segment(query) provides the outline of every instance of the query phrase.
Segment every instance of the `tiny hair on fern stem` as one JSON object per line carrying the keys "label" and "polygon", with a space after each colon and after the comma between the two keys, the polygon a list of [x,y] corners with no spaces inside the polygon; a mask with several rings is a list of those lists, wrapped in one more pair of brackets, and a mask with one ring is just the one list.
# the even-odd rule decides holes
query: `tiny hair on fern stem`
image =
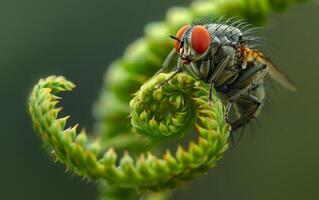
{"label": "tiny hair on fern stem", "polygon": [[[175,154],[167,150],[165,154],[159,157],[150,152],[141,155],[134,158],[126,151],[123,156],[119,159],[115,149],[111,148],[103,152],[99,140],[88,141],[85,131],[77,132],[77,126],[70,128],[65,128],[67,117],[57,117],[61,108],[56,107],[59,100],[58,93],[72,90],[74,85],[62,77],[53,76],[40,80],[31,93],[29,104],[29,109],[36,132],[40,135],[44,142],[53,152],[57,159],[78,175],[95,180],[102,179],[117,186],[156,191],[176,187],[183,181],[192,179],[204,173],[211,167],[216,166],[216,161],[220,159],[228,147],[229,125],[225,122],[223,106],[220,100],[214,95],[211,104],[207,103],[208,88],[202,81],[198,81],[186,74],[179,74],[159,91],[155,87],[170,74],[161,74],[143,85],[131,102],[132,112],[132,124],[137,131],[152,138],[169,138],[176,135],[181,135],[189,126],[190,120],[194,122],[199,135],[197,141],[191,141],[186,149],[179,145]],[[172,116],[168,117],[155,112],[160,109],[172,110]],[[166,102],[159,107],[153,106],[160,102]],[[187,104],[186,109],[182,108]]]}

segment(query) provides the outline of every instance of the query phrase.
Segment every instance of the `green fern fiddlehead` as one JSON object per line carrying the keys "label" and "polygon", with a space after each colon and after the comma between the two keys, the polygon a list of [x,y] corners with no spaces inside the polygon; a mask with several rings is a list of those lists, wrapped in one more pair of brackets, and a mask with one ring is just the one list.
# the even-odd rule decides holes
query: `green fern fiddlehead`
{"label": "green fern fiddlehead", "polygon": [[[195,121],[200,136],[197,143],[191,142],[186,151],[180,145],[174,157],[168,150],[161,159],[148,152],[147,155],[141,155],[135,160],[126,152],[117,164],[117,155],[114,149],[110,149],[102,155],[100,145],[97,141],[89,143],[85,132],[76,133],[76,126],[72,128],[65,128],[67,117],[58,118],[59,108],[55,107],[59,99],[56,95],[60,92],[71,90],[74,85],[61,77],[50,77],[39,82],[35,87],[30,98],[30,104],[29,108],[35,128],[46,144],[53,148],[56,158],[78,174],[93,179],[101,177],[119,186],[143,188],[156,190],[174,186],[175,183],[205,171],[219,159],[227,148],[227,141],[229,129],[223,118],[223,107],[218,98],[214,96],[211,106],[207,99],[208,93],[207,86],[202,81],[197,81],[188,75],[180,74],[168,84],[163,87],[161,91],[155,89],[156,85],[165,79],[166,75],[162,74],[143,86],[131,103],[133,109],[132,120],[137,129],[143,133],[149,133],[158,138],[165,137],[166,133],[181,134],[180,126],[186,126],[190,121]],[[169,121],[165,124],[156,119],[160,114],[156,113],[157,107],[149,105],[157,101],[167,101],[163,107],[180,107],[179,111],[168,117]],[[189,107],[188,112],[184,107]],[[154,113],[153,118],[150,116]],[[185,124],[184,119],[187,119]]]}
{"label": "green fern fiddlehead", "polygon": [[[214,165],[227,149],[228,127],[223,118],[223,107],[215,93],[211,105],[207,100],[207,87],[203,82],[195,80],[191,77],[185,74],[178,75],[160,90],[155,89],[156,85],[162,81],[168,75],[162,74],[147,82],[148,78],[160,67],[165,57],[173,46],[167,36],[196,17],[202,15],[227,16],[234,15],[246,18],[255,23],[263,22],[271,9],[280,10],[295,2],[291,0],[280,1],[264,0],[236,0],[230,1],[224,0],[208,1],[195,1],[190,8],[174,8],[169,10],[165,22],[150,23],[146,28],[146,37],[138,40],[128,48],[123,58],[112,64],[106,76],[106,86],[96,107],[96,115],[98,119],[98,132],[101,137],[89,138],[84,130],[77,133],[77,126],[70,128],[65,128],[68,117],[61,118],[58,116],[60,108],[55,107],[60,99],[57,95],[60,92],[73,90],[74,85],[62,77],[53,76],[40,80],[33,90],[29,100],[29,111],[36,131],[57,160],[65,164],[68,169],[81,176],[96,180],[102,180],[102,187],[108,187],[102,194],[102,198],[113,199],[135,199],[146,190],[161,191],[166,188],[175,188],[180,182],[191,179],[205,172]],[[195,142],[191,141],[186,150],[179,146],[175,154],[168,151],[161,157],[157,157],[149,152],[145,154],[137,154],[154,145],[150,141],[166,140],[180,137],[195,124],[199,137]],[[155,196],[149,195],[149,199],[164,199],[167,195],[163,193]],[[144,82],[146,82],[136,94],[129,107],[130,95],[136,91]],[[132,132],[128,116],[131,112],[131,120],[135,130],[144,136]],[[114,148],[129,150],[119,157]]]}

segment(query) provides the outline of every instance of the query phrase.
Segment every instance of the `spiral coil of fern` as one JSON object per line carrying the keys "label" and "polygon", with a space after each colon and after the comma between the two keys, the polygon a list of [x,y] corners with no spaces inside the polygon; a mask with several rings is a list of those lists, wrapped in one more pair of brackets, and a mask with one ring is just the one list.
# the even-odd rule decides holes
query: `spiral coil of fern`
{"label": "spiral coil of fern", "polygon": [[[66,165],[69,170],[81,176],[96,180],[107,180],[108,187],[114,187],[115,191],[107,191],[102,197],[113,199],[136,199],[138,194],[145,190],[161,191],[166,188],[175,188],[181,181],[191,179],[205,172],[219,160],[227,148],[228,128],[223,118],[223,107],[218,99],[214,94],[212,105],[207,102],[207,86],[185,74],[180,74],[160,90],[155,90],[156,85],[168,75],[162,74],[147,82],[151,75],[159,69],[164,59],[172,47],[172,43],[168,37],[169,33],[174,33],[178,28],[199,16],[226,16],[233,15],[245,18],[256,24],[264,22],[271,9],[280,11],[296,1],[292,0],[277,1],[271,0],[214,0],[206,1],[196,1],[188,8],[179,7],[170,9],[167,14],[166,21],[151,23],[146,26],[144,38],[140,38],[129,47],[123,57],[112,64],[106,74],[105,83],[101,97],[95,107],[99,137],[94,140],[89,138],[84,130],[77,133],[77,126],[65,129],[68,117],[62,118],[57,117],[60,109],[55,107],[60,99],[56,95],[60,92],[73,90],[74,85],[62,77],[53,76],[40,80],[33,90],[29,100],[29,109],[35,130],[41,137],[45,145],[51,149],[55,158]],[[150,153],[133,156],[139,152],[151,148],[145,143],[149,140],[165,140],[183,136],[187,129],[195,123],[200,136],[197,143],[191,142],[186,150],[179,146],[174,157],[169,151],[162,157],[157,157]],[[128,116],[131,112],[132,123],[136,130],[146,138],[132,132]],[[122,158],[118,158],[114,148],[127,150]],[[143,83],[145,84],[136,94],[129,107],[129,103],[132,94],[138,90]],[[130,196],[123,197],[121,192],[113,192],[125,190]],[[172,115],[166,114],[167,109],[172,111]],[[131,156],[126,152],[130,152]]]}
{"label": "spiral coil of fern", "polygon": [[[40,135],[45,143],[52,148],[57,159],[79,175],[95,179],[102,178],[113,184],[123,187],[131,187],[142,189],[160,190],[177,186],[180,181],[190,179],[206,171],[209,167],[214,166],[216,161],[221,158],[228,146],[227,141],[229,132],[229,128],[224,119],[222,104],[215,95],[210,105],[207,98],[208,94],[208,88],[202,81],[198,81],[186,74],[181,74],[164,86],[161,91],[154,88],[168,76],[163,74],[143,86],[131,103],[133,109],[132,120],[136,128],[143,132],[150,133],[155,132],[156,137],[163,137],[158,134],[174,132],[180,134],[182,131],[181,126],[185,126],[184,119],[191,120],[196,116],[196,127],[200,135],[197,143],[191,142],[186,151],[179,145],[175,157],[167,150],[161,159],[148,152],[146,157],[142,154],[135,160],[126,152],[122,158],[117,162],[117,155],[114,149],[102,152],[98,141],[87,143],[87,134],[83,131],[78,135],[76,131],[77,127],[64,129],[68,117],[58,118],[60,108],[56,108],[59,99],[56,95],[60,92],[70,90],[75,86],[62,77],[52,77],[42,80],[35,86],[31,96],[29,109],[35,129]],[[149,104],[166,99],[170,104],[182,108],[179,112],[174,113],[175,117],[171,117],[166,127],[162,122],[159,126],[154,118],[149,120],[147,116],[159,109]],[[187,113],[184,108],[186,103],[191,105],[191,110]],[[141,105],[141,100],[146,102]],[[148,113],[143,109],[148,109]]]}

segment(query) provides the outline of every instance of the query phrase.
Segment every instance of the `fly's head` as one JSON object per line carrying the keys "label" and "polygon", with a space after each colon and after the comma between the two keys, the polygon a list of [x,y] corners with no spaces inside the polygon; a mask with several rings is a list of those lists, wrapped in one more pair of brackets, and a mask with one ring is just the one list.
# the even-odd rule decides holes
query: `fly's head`
{"label": "fly's head", "polygon": [[180,29],[177,33],[176,36],[170,36],[175,40],[174,43],[174,47],[176,51],[180,56],[183,61],[184,64],[188,64],[191,62],[195,62],[199,60],[205,56],[209,50],[210,49],[211,41],[211,37],[209,32],[204,26],[200,25],[196,25],[194,26],[190,25],[186,25]]}

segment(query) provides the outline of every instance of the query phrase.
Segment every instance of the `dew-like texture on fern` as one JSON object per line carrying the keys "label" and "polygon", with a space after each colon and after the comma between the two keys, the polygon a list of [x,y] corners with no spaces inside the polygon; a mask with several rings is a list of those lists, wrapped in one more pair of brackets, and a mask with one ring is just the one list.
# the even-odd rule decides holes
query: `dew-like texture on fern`
{"label": "dew-like texture on fern", "polygon": [[[168,10],[164,21],[150,23],[145,26],[145,36],[138,39],[129,46],[122,57],[111,64],[105,76],[105,81],[100,98],[94,106],[94,114],[97,119],[95,136],[88,135],[84,129],[78,131],[77,125],[70,128],[66,127],[68,117],[59,116],[60,109],[57,105],[60,100],[59,93],[72,90],[75,85],[61,76],[51,76],[40,80],[34,87],[28,101],[29,112],[36,132],[42,139],[44,144],[50,151],[55,159],[64,164],[68,170],[80,176],[93,180],[99,181],[100,195],[101,199],[167,199],[169,195],[169,191],[179,186],[183,182],[188,181],[205,173],[222,157],[228,146],[229,127],[224,118],[224,107],[216,93],[213,93],[213,101],[208,101],[208,89],[205,83],[186,74],[180,74],[160,89],[156,89],[157,85],[170,75],[161,74],[149,80],[152,75],[160,68],[165,58],[173,47],[173,43],[168,36],[184,25],[189,23],[198,16],[229,17],[234,16],[245,19],[254,24],[263,24],[271,10],[282,11],[299,0],[207,0],[205,1],[195,1],[188,7],[175,7]],[[191,129],[197,129],[197,138],[190,141],[186,147],[178,146],[175,151],[166,150],[164,154],[156,154],[155,144],[181,138]]]}

